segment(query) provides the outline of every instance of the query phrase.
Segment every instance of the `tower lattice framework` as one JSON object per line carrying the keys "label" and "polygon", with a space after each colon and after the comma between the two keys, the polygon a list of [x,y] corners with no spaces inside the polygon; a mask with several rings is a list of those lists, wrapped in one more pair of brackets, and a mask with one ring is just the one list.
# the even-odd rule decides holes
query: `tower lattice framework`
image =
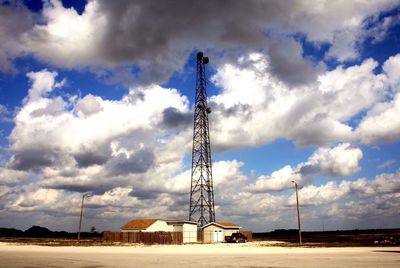
{"label": "tower lattice framework", "polygon": [[214,196],[213,190],[212,167],[209,128],[208,114],[211,113],[211,109],[207,105],[206,80],[205,71],[205,66],[209,61],[208,57],[204,57],[203,52],[198,52],[196,58],[197,67],[195,104],[194,119],[193,144],[192,153],[191,185],[190,198],[190,203],[189,220],[198,222],[199,227],[215,221]]}

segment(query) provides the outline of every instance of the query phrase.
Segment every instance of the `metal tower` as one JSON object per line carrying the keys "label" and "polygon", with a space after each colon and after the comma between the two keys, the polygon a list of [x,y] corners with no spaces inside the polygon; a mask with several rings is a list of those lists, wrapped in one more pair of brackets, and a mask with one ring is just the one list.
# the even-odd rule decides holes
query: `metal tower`
{"label": "metal tower", "polygon": [[208,115],[212,111],[207,105],[205,66],[209,61],[208,57],[204,57],[202,52],[197,52],[197,67],[196,88],[193,138],[192,159],[191,182],[189,220],[198,222],[199,227],[215,220],[214,199],[212,173],[212,167],[210,143]]}

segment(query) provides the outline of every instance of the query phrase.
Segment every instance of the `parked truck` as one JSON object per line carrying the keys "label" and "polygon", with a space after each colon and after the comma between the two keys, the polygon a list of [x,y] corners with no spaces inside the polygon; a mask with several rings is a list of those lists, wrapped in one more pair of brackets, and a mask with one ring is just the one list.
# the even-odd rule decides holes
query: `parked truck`
{"label": "parked truck", "polygon": [[228,243],[246,243],[247,241],[247,237],[244,235],[240,233],[234,233],[230,236],[225,236],[225,241]]}

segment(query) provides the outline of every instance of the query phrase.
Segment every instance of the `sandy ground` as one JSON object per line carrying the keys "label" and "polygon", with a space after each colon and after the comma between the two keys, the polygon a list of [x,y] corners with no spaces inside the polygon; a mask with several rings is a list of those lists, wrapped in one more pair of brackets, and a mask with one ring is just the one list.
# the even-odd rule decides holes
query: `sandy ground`
{"label": "sandy ground", "polygon": [[66,267],[70,268],[79,267],[91,268],[110,267],[161,267],[165,268],[174,267],[245,267],[253,268],[272,267],[357,267],[400,267],[400,247],[377,247],[317,248],[303,248],[270,246],[265,243],[227,244],[220,244],[208,245],[204,244],[192,245],[161,245],[147,246],[137,245],[125,246],[55,247],[0,243],[0,267]]}

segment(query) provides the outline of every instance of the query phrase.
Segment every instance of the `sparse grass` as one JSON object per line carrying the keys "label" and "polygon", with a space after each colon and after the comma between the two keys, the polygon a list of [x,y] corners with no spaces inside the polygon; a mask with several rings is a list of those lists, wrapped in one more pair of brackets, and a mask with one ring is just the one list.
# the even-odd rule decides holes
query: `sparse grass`
{"label": "sparse grass", "polygon": [[0,242],[12,243],[15,244],[22,245],[26,244],[30,245],[51,246],[102,246],[110,244],[112,245],[114,243],[103,243],[103,241],[98,239],[81,239],[79,243],[76,239],[66,238],[0,238]]}
{"label": "sparse grass", "polygon": [[[4,242],[9,243],[16,245],[32,245],[47,246],[60,247],[62,246],[66,247],[71,246],[78,247],[107,246],[125,246],[134,247],[153,246],[155,245],[136,244],[132,243],[114,242],[104,242],[99,238],[82,238],[79,243],[76,239],[68,238],[4,238],[0,237],[0,242]],[[348,247],[383,246],[381,245],[376,245],[369,243],[362,243],[353,241],[327,242],[307,242],[307,241],[303,243],[302,247],[307,248],[332,247]],[[267,240],[265,241],[261,240],[257,240],[252,242],[240,244],[232,244],[226,243],[225,246],[228,247],[236,247],[239,245],[242,247],[297,247],[299,246],[297,242],[278,241]]]}

